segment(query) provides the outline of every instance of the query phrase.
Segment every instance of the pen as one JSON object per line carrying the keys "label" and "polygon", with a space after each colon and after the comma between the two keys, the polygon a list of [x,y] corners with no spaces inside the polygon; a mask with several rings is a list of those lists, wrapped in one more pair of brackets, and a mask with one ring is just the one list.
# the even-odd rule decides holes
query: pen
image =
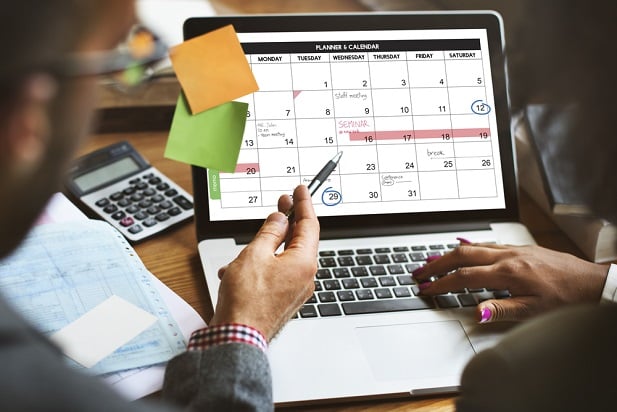
{"label": "pen", "polygon": [[[339,151],[332,159],[327,162],[325,166],[321,169],[308,185],[308,189],[311,196],[315,194],[319,188],[327,179],[338,164],[343,152]],[[292,204],[292,207],[287,211],[286,215],[291,221],[293,218],[294,208]]]}

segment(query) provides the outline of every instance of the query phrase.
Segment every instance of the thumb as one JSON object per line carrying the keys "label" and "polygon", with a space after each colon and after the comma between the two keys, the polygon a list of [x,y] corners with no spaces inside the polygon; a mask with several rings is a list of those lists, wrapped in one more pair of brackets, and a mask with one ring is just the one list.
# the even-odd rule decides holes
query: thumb
{"label": "thumb", "polygon": [[223,276],[229,265],[227,264],[218,269],[218,277],[221,281],[223,277]]}
{"label": "thumb", "polygon": [[477,307],[477,318],[479,319],[479,323],[485,323],[503,321],[519,321],[529,317],[531,313],[530,306],[531,302],[529,297],[516,297],[515,298],[501,299],[498,300],[494,299],[483,301]]}
{"label": "thumb", "polygon": [[288,219],[283,213],[279,212],[270,214],[260,229],[251,243],[252,247],[261,249],[264,248],[269,253],[273,253],[281,245],[285,238],[288,228]]}

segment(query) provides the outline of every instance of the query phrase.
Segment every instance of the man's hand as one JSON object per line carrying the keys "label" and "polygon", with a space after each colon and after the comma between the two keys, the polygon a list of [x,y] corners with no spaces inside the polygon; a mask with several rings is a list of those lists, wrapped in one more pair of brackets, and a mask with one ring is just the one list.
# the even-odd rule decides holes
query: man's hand
{"label": "man's hand", "polygon": [[[319,223],[314,212],[310,195],[305,186],[299,186],[294,190],[293,201],[295,213],[294,221],[290,223],[284,213],[292,205],[289,196],[283,196],[279,202],[279,212],[271,213],[251,243],[245,247],[235,260],[218,272],[221,279],[218,303],[210,325],[229,323],[239,323],[248,325],[258,330],[270,341],[282,327],[298,310],[311,295],[314,289],[314,276],[317,270],[317,250],[319,238]],[[276,256],[275,252],[285,240],[285,251]]]}
{"label": "man's hand", "polygon": [[[519,247],[483,244],[463,244],[453,251],[439,258],[431,260],[428,264],[414,272],[414,276],[420,287],[422,294],[429,295],[441,294],[466,288],[489,288],[501,290],[508,289],[512,297],[507,299],[494,299],[481,302],[477,308],[477,317],[480,322],[521,320],[564,305],[587,302],[599,302],[608,271],[608,266],[588,262],[571,255],[554,251],[536,246],[523,246]],[[442,276],[433,282],[429,282],[432,276]]]}

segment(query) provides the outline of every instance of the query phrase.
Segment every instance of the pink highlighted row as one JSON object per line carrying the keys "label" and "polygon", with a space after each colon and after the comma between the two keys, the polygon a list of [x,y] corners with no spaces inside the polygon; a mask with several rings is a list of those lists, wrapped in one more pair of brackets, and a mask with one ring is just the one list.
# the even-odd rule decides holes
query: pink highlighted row
{"label": "pink highlighted row", "polygon": [[452,138],[468,138],[472,137],[488,139],[491,134],[489,128],[463,128],[459,129],[441,129],[419,130],[384,131],[356,131],[348,133],[351,141],[364,141],[368,139],[377,140],[401,140],[408,141],[412,139],[436,138],[444,140],[448,140]]}

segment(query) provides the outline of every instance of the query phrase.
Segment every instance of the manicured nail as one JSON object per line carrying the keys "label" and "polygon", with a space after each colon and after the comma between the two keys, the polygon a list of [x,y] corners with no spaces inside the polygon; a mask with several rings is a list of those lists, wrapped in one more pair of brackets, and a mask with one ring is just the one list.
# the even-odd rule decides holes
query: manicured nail
{"label": "manicured nail", "polygon": [[425,282],[418,285],[418,286],[421,291],[426,289],[431,286],[432,283],[430,282]]}
{"label": "manicured nail", "polygon": [[490,309],[486,306],[481,309],[481,318],[479,323],[484,323],[488,322],[491,318],[492,317],[492,313]]}
{"label": "manicured nail", "polygon": [[440,255],[431,255],[426,258],[426,262],[429,263],[430,263],[440,258],[442,256]]}
{"label": "manicured nail", "polygon": [[472,242],[466,239],[461,237],[457,237],[456,239],[462,244],[471,244]]}
{"label": "manicured nail", "polygon": [[420,275],[424,270],[425,266],[421,266],[416,269],[412,271],[412,275],[415,276]]}

